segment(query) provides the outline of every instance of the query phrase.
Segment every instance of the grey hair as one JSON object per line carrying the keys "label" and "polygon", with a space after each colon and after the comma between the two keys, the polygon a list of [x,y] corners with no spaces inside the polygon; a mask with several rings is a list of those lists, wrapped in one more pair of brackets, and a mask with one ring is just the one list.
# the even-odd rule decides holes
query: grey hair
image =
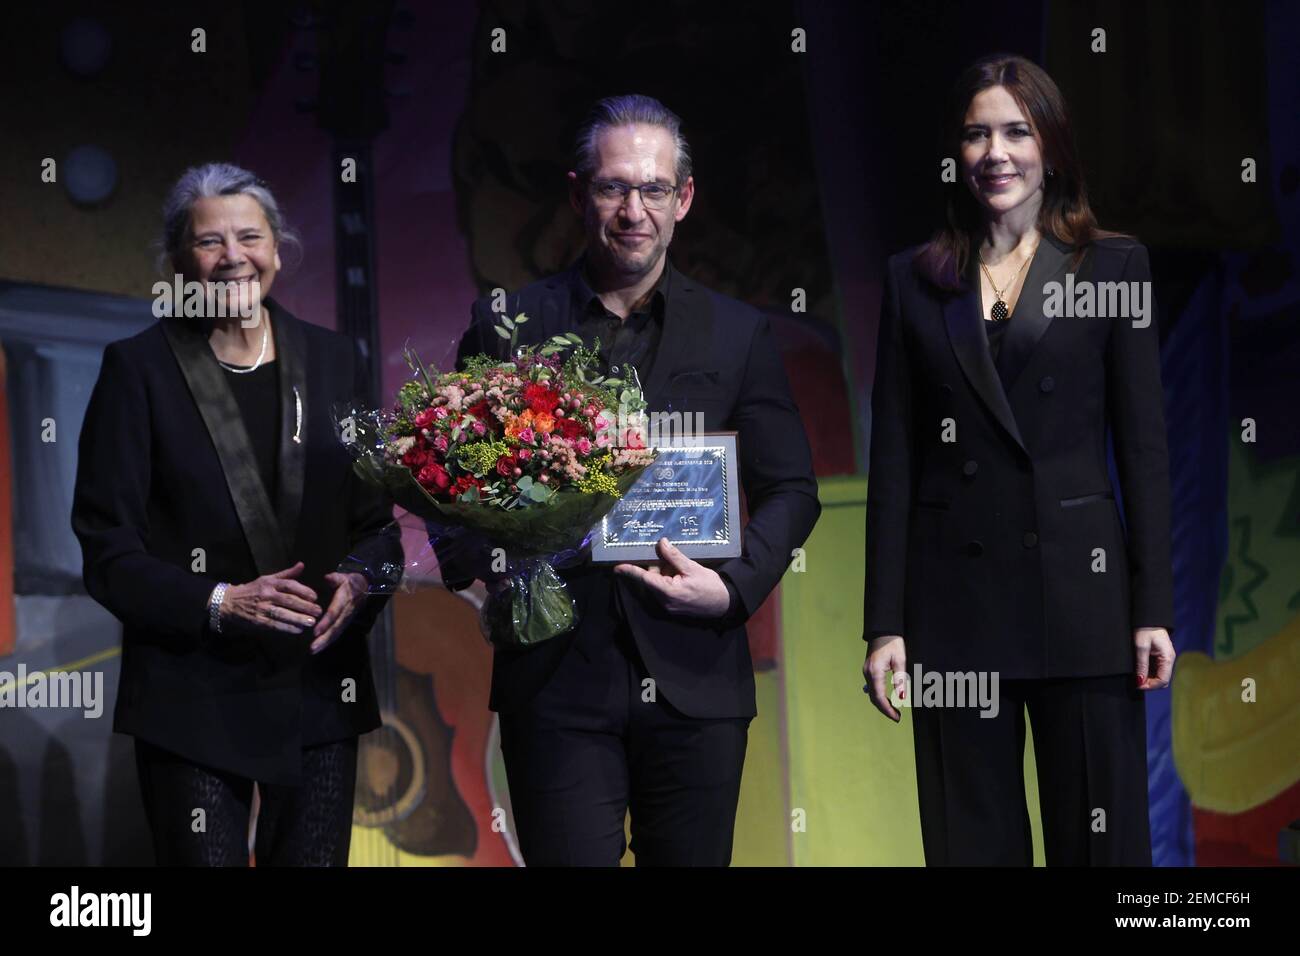
{"label": "grey hair", "polygon": [[689,146],[681,131],[681,119],[655,98],[639,94],[626,94],[604,98],[596,103],[578,131],[575,146],[575,172],[585,177],[595,171],[597,162],[596,139],[603,130],[635,124],[642,124],[660,127],[672,136],[675,152],[675,174],[678,185],[683,184],[693,171]]}
{"label": "grey hair", "polygon": [[256,200],[264,213],[276,244],[301,249],[300,237],[286,222],[277,201],[265,182],[249,171],[230,163],[210,163],[187,169],[172,187],[163,205],[163,233],[157,244],[158,250],[157,266],[160,272],[165,272],[168,265],[176,266],[191,235],[191,213],[193,205],[200,199],[243,194]]}

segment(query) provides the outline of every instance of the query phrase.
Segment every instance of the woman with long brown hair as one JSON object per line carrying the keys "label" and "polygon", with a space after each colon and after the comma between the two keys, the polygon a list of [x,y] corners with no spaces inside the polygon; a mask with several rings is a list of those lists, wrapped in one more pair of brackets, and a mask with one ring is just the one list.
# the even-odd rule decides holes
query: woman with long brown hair
{"label": "woman with long brown hair", "polygon": [[[973,63],[955,85],[946,130],[959,172],[948,197],[946,223],[929,243],[889,259],[874,386],[867,526],[864,689],[880,712],[899,721],[898,703],[912,708],[923,843],[928,864],[1029,864],[1033,854],[1022,774],[1026,708],[1033,730],[1047,863],[1150,865],[1144,692],[1168,686],[1173,665],[1168,469],[1155,313],[1146,249],[1132,238],[1101,230],[1090,207],[1064,99],[1049,75],[1023,57],[999,55]],[[1108,439],[1119,487],[1112,486]]]}

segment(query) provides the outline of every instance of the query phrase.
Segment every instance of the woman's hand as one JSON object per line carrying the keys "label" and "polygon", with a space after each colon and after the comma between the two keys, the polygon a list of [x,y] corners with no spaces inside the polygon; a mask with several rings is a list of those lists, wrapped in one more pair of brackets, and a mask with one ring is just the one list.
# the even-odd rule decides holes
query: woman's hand
{"label": "woman's hand", "polygon": [[292,634],[300,634],[314,625],[322,613],[313,590],[295,579],[305,568],[301,561],[287,569],[260,577],[248,583],[228,587],[221,605],[220,613],[223,630],[231,626],[235,629],[271,630]]}
{"label": "woman's hand", "polygon": [[321,652],[343,634],[352,619],[361,606],[368,593],[368,581],[362,574],[352,572],[346,573],[332,572],[324,576],[325,580],[336,587],[329,606],[324,615],[316,624],[314,632],[315,636],[310,648],[313,654]]}
{"label": "woman's hand", "polygon": [[892,686],[897,689],[900,701],[906,698],[906,655],[903,637],[899,635],[884,635],[873,638],[868,645],[868,651],[863,666],[863,674],[866,681],[864,688],[874,706],[893,721],[898,722],[902,717],[890,702],[885,677],[886,673],[892,671]]}
{"label": "woman's hand", "polygon": [[[1134,631],[1134,641],[1136,653],[1136,674],[1138,687],[1145,691],[1161,689],[1170,685],[1176,655],[1170,636],[1165,628],[1139,628]],[[1155,663],[1155,677],[1149,676],[1149,663]]]}

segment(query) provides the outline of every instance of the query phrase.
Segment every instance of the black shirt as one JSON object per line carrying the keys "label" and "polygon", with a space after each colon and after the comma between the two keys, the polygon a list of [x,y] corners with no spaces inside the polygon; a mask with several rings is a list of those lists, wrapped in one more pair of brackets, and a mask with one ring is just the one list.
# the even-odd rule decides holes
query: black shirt
{"label": "black shirt", "polygon": [[[597,339],[609,374],[630,380],[627,366],[633,366],[643,390],[648,381],[652,364],[661,338],[670,287],[671,267],[666,260],[660,278],[645,301],[624,320],[606,308],[587,280],[585,256],[582,263],[574,271],[573,322],[587,347],[595,347]],[[729,606],[723,618],[730,621],[742,609],[738,590],[726,574],[719,574],[729,594]]]}
{"label": "black shirt", "polygon": [[280,405],[278,369],[273,359],[251,372],[236,373],[224,368],[225,377],[238,406],[247,432],[264,486],[273,508],[277,499],[278,489],[278,453],[280,433]]}
{"label": "black shirt", "polygon": [[628,378],[627,366],[633,366],[643,388],[647,381],[661,336],[670,280],[670,268],[666,261],[660,278],[645,301],[625,319],[608,310],[591,287],[586,275],[586,258],[574,272],[575,292],[572,300],[575,311],[573,322],[587,347],[595,347],[597,340],[609,374],[622,378]]}
{"label": "black shirt", "polygon": [[1000,321],[985,320],[985,328],[990,354],[995,364],[997,363],[1001,345],[1001,340],[1007,326],[1011,320]]}

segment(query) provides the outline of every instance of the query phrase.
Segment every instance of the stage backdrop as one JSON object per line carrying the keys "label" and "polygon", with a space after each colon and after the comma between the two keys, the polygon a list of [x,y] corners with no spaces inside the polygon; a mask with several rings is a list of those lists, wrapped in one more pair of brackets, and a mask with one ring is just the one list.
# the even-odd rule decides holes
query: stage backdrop
{"label": "stage backdrop", "polygon": [[[637,73],[637,85],[681,112],[696,148],[700,204],[679,230],[675,252],[688,272],[769,312],[814,448],[825,510],[805,557],[753,621],[760,715],[753,725],[737,830],[736,863],[787,864],[921,862],[909,723],[888,724],[860,693],[865,418],[883,255],[922,239],[934,221],[932,168],[915,159],[932,140],[934,109],[958,65],[1001,46],[1042,60],[1071,98],[1104,222],[1136,231],[1151,247],[1164,333],[1163,359],[1175,490],[1178,681],[1149,700],[1152,825],[1156,863],[1276,862],[1300,810],[1300,595],[1300,419],[1296,419],[1300,292],[1299,78],[1288,43],[1300,30],[1300,9],[1291,4],[988,3],[671,3],[665,14],[524,1],[381,9],[391,18],[381,70],[389,124],[372,145],[382,380],[390,393],[405,374],[399,348],[409,341],[435,362],[450,357],[473,297],[497,285],[512,287],[565,265],[578,247],[561,182],[572,128],[591,99],[629,89],[621,54],[673,67]],[[66,39],[100,35],[79,4],[15,7],[10,32],[28,39],[3,61],[7,150],[0,152],[7,230],[23,237],[0,261],[0,343],[5,347],[14,539],[0,548],[13,556],[14,640],[0,670],[98,669],[114,694],[120,631],[79,589],[67,515],[77,430],[104,342],[133,333],[148,315],[152,239],[164,190],[187,164],[233,157],[269,180],[305,238],[305,255],[278,280],[275,294],[306,320],[333,327],[336,309],[332,144],[312,113],[329,47],[311,17],[230,7],[207,23],[211,53],[190,56],[186,12],[123,7],[99,16],[111,52],[99,66],[67,60]],[[488,655],[465,597],[418,589],[395,600],[392,734],[407,750],[368,754],[357,812],[357,862],[458,865],[513,862],[509,810],[486,693]],[[0,805],[0,863],[148,863],[129,741],[110,734],[107,719],[0,710]],[[101,146],[116,162],[117,188],[99,202],[78,204],[32,171],[79,145]],[[186,122],[196,102],[220,102],[224,122]],[[1095,56],[1088,41],[1097,22],[1108,26],[1109,52]],[[29,440],[52,413],[62,442]],[[792,54],[792,27],[807,28],[809,56]],[[508,54],[490,54],[489,32],[507,29]],[[1241,156],[1259,160],[1257,183],[1241,182]],[[1031,755],[1026,755],[1030,808],[1037,810]],[[807,312],[791,310],[793,288],[806,291]]]}

